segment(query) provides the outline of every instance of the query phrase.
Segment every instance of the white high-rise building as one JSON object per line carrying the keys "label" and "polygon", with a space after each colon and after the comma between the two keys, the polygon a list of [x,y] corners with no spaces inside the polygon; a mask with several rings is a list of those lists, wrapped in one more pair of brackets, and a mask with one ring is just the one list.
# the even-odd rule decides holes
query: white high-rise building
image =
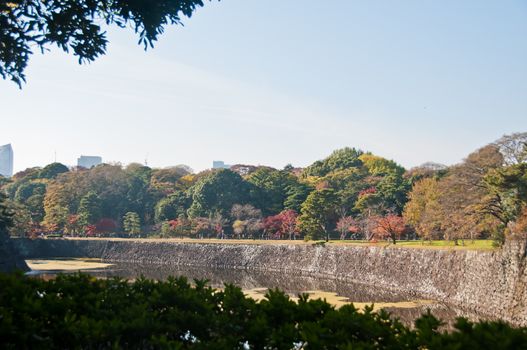
{"label": "white high-rise building", "polygon": [[84,168],[89,169],[98,165],[102,163],[102,158],[99,156],[85,156],[81,155],[78,159],[77,161],[77,165]]}
{"label": "white high-rise building", "polygon": [[13,150],[11,144],[7,144],[7,145],[0,146],[0,175],[4,176],[5,177],[11,177],[13,174],[14,155]]}

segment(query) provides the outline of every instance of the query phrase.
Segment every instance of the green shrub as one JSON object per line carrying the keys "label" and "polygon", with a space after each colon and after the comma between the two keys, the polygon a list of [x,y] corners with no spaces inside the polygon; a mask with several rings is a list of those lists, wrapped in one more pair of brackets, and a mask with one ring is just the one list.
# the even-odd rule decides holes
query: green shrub
{"label": "green shrub", "polygon": [[280,290],[269,290],[266,299],[258,303],[244,295],[241,289],[227,284],[224,290],[213,290],[203,281],[195,281],[194,287],[184,278],[170,278],[164,282],[140,278],[132,282],[119,279],[96,279],[85,274],[60,275],[55,279],[46,281],[17,274],[0,275],[0,349],[99,349],[116,348],[139,349],[264,349],[463,349],[525,349],[527,345],[527,330],[523,328],[515,329],[502,322],[489,322],[473,323],[460,318],[453,333],[438,332],[440,322],[428,313],[417,320],[415,329],[409,329],[383,311],[373,312],[371,307],[361,313],[351,305],[336,309],[325,301],[308,299],[307,295],[302,295],[296,303]]}

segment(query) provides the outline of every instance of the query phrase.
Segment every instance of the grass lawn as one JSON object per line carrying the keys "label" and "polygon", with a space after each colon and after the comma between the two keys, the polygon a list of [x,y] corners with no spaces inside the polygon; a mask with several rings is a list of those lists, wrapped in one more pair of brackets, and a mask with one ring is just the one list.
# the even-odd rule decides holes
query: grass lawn
{"label": "grass lawn", "polygon": [[67,238],[81,240],[85,239],[89,240],[93,239],[96,240],[100,239],[114,241],[130,241],[130,240],[142,242],[164,242],[205,244],[248,244],[271,245],[301,245],[326,244],[340,246],[368,246],[392,248],[439,249],[466,250],[491,250],[496,249],[493,245],[493,240],[466,240],[462,246],[460,240],[457,246],[452,241],[436,240],[431,242],[418,240],[408,241],[400,240],[394,245],[387,241],[380,241],[376,242],[359,240],[332,240],[327,243],[321,240],[315,241],[303,241],[302,239],[294,240],[279,240],[225,239],[207,239],[185,238]]}
{"label": "grass lawn", "polygon": [[337,240],[333,241],[330,241],[330,244],[347,245],[381,246],[395,248],[399,247],[404,248],[433,249],[445,249],[468,250],[492,250],[497,248],[493,246],[493,240],[465,240],[463,246],[459,240],[457,246],[451,241],[442,240],[426,241],[424,242],[420,240],[404,241],[397,241],[396,246],[386,241],[380,241],[376,243],[365,241],[344,241]]}

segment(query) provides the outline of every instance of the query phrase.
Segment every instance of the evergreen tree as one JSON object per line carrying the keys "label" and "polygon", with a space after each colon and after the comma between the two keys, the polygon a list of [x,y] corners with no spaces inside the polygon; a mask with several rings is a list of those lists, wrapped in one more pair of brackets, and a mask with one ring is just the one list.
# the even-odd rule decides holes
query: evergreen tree
{"label": "evergreen tree", "polygon": [[138,214],[134,212],[127,212],[123,218],[123,227],[125,231],[126,232],[130,234],[136,235],[140,233],[141,233],[141,223],[140,218]]}
{"label": "evergreen tree", "polygon": [[78,212],[80,223],[85,226],[94,224],[101,218],[100,200],[99,196],[95,192],[91,191],[81,198]]}

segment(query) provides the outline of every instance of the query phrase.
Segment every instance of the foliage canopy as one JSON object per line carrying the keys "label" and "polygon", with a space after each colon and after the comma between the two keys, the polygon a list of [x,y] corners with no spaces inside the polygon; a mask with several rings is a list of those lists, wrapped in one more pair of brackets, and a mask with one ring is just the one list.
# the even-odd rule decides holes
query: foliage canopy
{"label": "foliage canopy", "polygon": [[324,301],[308,299],[308,295],[301,295],[298,302],[294,302],[289,296],[278,290],[268,290],[265,301],[257,302],[246,297],[240,288],[227,284],[223,290],[215,290],[207,286],[205,281],[196,281],[192,287],[185,278],[170,278],[164,282],[141,278],[131,282],[118,279],[96,279],[82,274],[60,275],[54,280],[45,281],[16,274],[0,275],[0,347],[4,349],[25,348],[40,349],[89,348],[98,349],[121,348],[220,349],[290,349],[294,348],[315,349],[525,349],[527,342],[527,328],[515,329],[502,322],[485,322],[475,323],[459,318],[452,333],[438,331],[441,322],[430,314],[424,315],[415,322],[415,329],[409,329],[384,311],[374,312],[369,307],[362,313],[350,304],[337,309]]}
{"label": "foliage canopy", "polygon": [[131,27],[139,37],[139,43],[146,48],[151,47],[168,24],[182,25],[182,17],[190,17],[197,8],[204,5],[204,0],[159,0],[155,1],[135,0],[4,0],[0,0],[0,76],[10,79],[20,86],[25,80],[24,71],[35,48],[43,52],[49,49],[52,44],[67,52],[71,52],[78,57],[79,63],[91,62],[105,53],[108,41],[105,30],[106,26],[115,25],[122,28]]}

